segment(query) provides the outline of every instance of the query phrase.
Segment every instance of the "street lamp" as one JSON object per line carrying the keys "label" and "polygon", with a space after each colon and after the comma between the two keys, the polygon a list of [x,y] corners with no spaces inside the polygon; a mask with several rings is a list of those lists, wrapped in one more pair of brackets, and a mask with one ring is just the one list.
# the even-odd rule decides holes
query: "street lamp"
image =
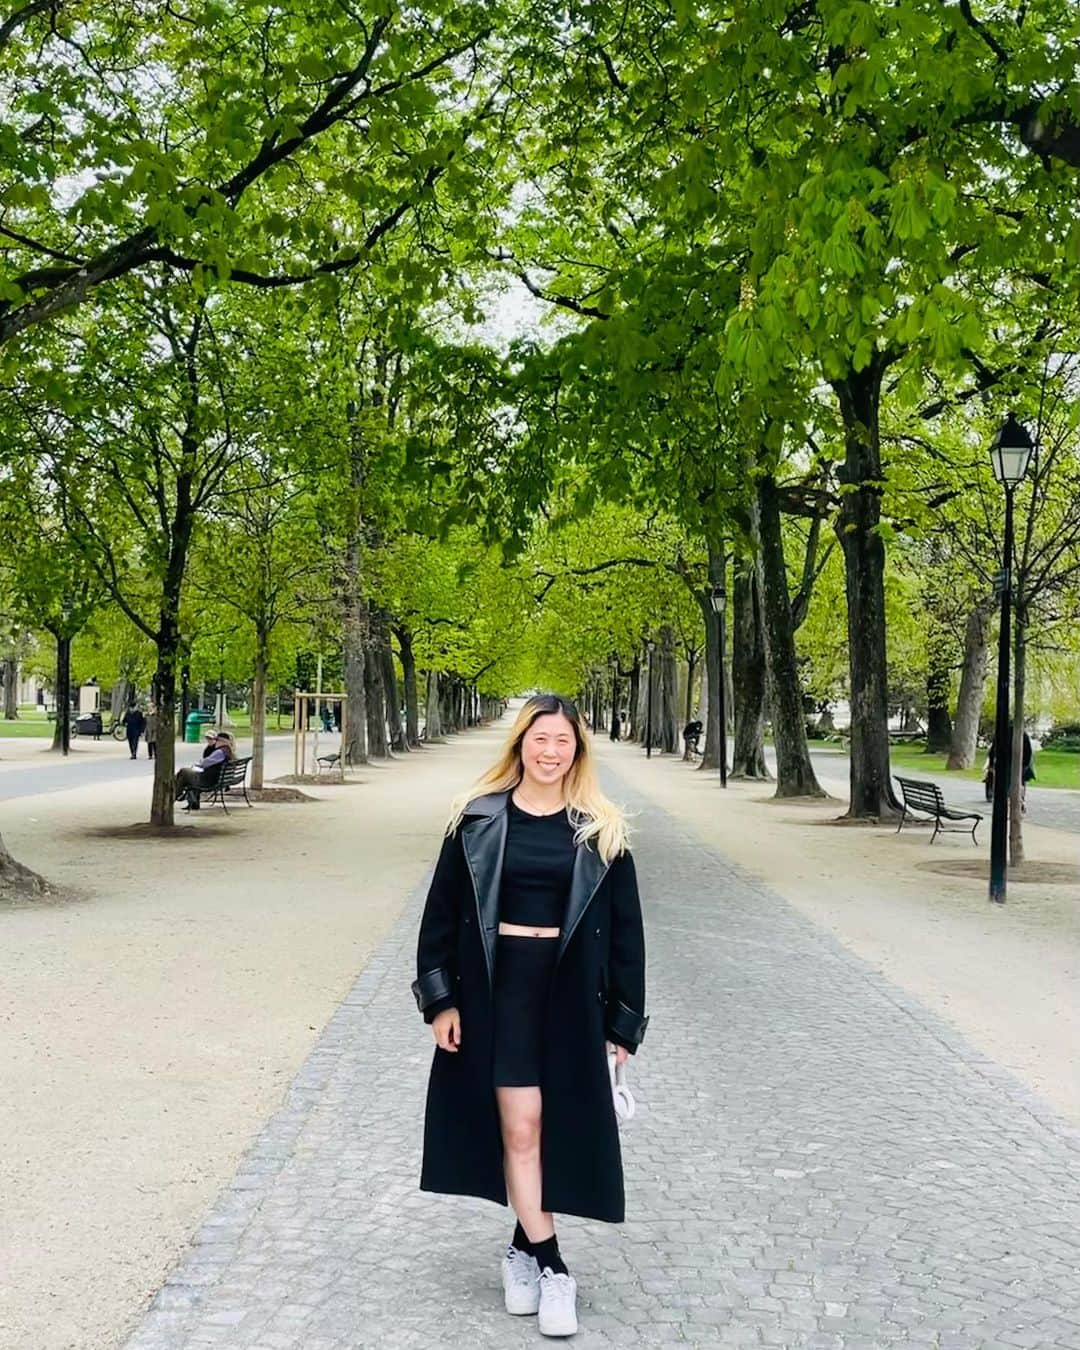
{"label": "street lamp", "polygon": [[1035,447],[1030,434],[1011,411],[990,446],[991,461],[995,478],[1004,486],[1006,503],[1003,567],[998,579],[1001,600],[994,740],[994,783],[992,816],[989,900],[1003,905],[1006,899],[1007,794],[1011,763],[1009,727],[1009,679],[1013,538],[1013,493],[1026,474]]}
{"label": "street lamp", "polygon": [[724,657],[726,644],[725,637],[726,590],[722,582],[713,586],[710,596],[710,603],[719,623],[719,678],[718,682],[719,760],[721,786],[727,788],[727,767],[725,687]]}
{"label": "street lamp", "polygon": [[648,657],[647,686],[646,746],[646,752],[647,758],[651,758],[652,742],[653,709],[653,656],[656,643],[651,639],[646,642]]}
{"label": "street lamp", "polygon": [[57,636],[57,716],[59,720],[59,734],[61,755],[65,757],[69,755],[70,745],[71,713],[70,662],[71,648],[70,629],[73,605],[70,596],[64,595],[61,606],[61,627]]}

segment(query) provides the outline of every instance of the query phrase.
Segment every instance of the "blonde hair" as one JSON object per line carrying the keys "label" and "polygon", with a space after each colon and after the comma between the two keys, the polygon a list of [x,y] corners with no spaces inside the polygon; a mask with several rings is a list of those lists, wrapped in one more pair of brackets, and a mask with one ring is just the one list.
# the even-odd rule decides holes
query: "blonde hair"
{"label": "blonde hair", "polygon": [[574,762],[563,779],[563,791],[568,817],[573,828],[575,846],[592,842],[602,860],[608,864],[629,847],[629,829],[623,812],[602,793],[597,778],[588,736],[575,705],[559,695],[543,694],[529,698],[517,716],[501,755],[492,767],[465,792],[454,799],[446,833],[453,834],[460,825],[470,803],[485,794],[511,791],[521,782],[523,775],[521,744],[530,727],[540,716],[560,713],[570,721],[574,731],[576,746]]}

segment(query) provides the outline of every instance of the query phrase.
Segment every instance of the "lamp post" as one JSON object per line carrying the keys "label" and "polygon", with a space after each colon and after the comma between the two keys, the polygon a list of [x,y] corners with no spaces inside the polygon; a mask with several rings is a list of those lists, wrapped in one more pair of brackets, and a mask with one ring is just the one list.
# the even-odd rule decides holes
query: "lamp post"
{"label": "lamp post", "polygon": [[719,755],[719,762],[721,786],[726,788],[727,783],[726,712],[724,659],[726,642],[725,637],[726,589],[722,583],[718,583],[713,586],[710,596],[710,601],[714,614],[718,617],[719,633],[719,677],[718,681]]}
{"label": "lamp post", "polygon": [[999,637],[994,742],[994,784],[992,813],[989,900],[1002,905],[1006,901],[1008,783],[1011,763],[1009,728],[1009,676],[1013,541],[1013,495],[1016,487],[1026,475],[1034,447],[1032,437],[1011,411],[989,449],[995,478],[1004,486],[1006,503],[1003,567],[999,577],[1001,603]]}
{"label": "lamp post", "polygon": [[71,708],[70,669],[71,640],[69,635],[72,605],[70,598],[65,595],[62,604],[61,627],[57,635],[57,715],[59,722],[59,736],[61,756],[68,756],[70,748]]}
{"label": "lamp post", "polygon": [[651,639],[646,642],[648,657],[647,690],[646,731],[646,752],[647,758],[651,758],[653,726],[653,656],[656,643]]}

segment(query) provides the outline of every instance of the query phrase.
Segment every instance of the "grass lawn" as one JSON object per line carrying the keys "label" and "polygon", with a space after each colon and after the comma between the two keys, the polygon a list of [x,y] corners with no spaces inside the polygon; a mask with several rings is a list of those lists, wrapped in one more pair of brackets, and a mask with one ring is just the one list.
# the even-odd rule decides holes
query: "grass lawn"
{"label": "grass lawn", "polygon": [[54,723],[43,716],[38,708],[20,710],[19,719],[12,721],[0,719],[0,738],[51,738],[54,730]]}
{"label": "grass lawn", "polygon": [[[0,738],[52,738],[54,730],[54,721],[45,717],[42,708],[35,706],[20,707],[18,719],[13,721],[0,719]],[[229,710],[229,716],[233,731],[240,736],[250,735],[251,723],[249,714],[246,710],[238,708]],[[267,718],[267,733],[273,735],[278,733],[277,714],[271,711]],[[281,734],[291,734],[292,714],[285,714],[282,718]],[[107,725],[109,719],[107,714],[104,719]]]}
{"label": "grass lawn", "polygon": [[[1035,785],[1042,787],[1080,789],[1080,754],[1059,750],[1043,750],[1035,754],[1034,765],[1036,776]],[[946,754],[926,754],[923,743],[915,742],[890,746],[890,757],[893,768],[945,774]],[[976,769],[960,771],[948,771],[950,777],[981,781],[985,752],[980,749]]]}

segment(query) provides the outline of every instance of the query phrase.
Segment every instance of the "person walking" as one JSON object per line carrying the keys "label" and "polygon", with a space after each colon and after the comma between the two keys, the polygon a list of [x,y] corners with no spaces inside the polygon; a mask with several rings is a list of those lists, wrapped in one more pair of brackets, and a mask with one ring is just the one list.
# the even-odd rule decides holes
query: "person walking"
{"label": "person walking", "polygon": [[152,701],[149,705],[146,717],[145,737],[149,759],[154,759],[156,755],[156,750],[159,719],[156,704]]}
{"label": "person walking", "polygon": [[539,1331],[548,1336],[570,1336],[577,1330],[576,1285],[559,1250],[554,1221],[556,1211],[619,1224],[626,1216],[622,1164],[606,1051],[623,1064],[645,1035],[645,941],[635,870],[624,816],[599,790],[589,741],[575,705],[561,696],[543,693],[527,700],[496,763],[454,803],[421,920],[414,996],[436,1042],[426,1101],[421,1190],[509,1201],[518,1221],[500,1266],[505,1306],[512,1315],[539,1314]]}
{"label": "person walking", "polygon": [[146,728],[146,718],[140,706],[134,704],[125,711],[122,721],[124,728],[131,759],[136,760],[139,742]]}
{"label": "person walking", "polygon": [[[1036,777],[1033,761],[1033,746],[1028,731],[1023,731],[1020,798],[1022,814],[1026,813],[1026,790],[1028,782],[1034,781]],[[995,741],[992,739],[988,748],[984,774],[985,795],[988,802],[993,799],[994,780],[997,760]],[[1014,727],[1011,720],[1008,725],[1005,759],[1007,791],[1011,785],[1012,753]]]}

